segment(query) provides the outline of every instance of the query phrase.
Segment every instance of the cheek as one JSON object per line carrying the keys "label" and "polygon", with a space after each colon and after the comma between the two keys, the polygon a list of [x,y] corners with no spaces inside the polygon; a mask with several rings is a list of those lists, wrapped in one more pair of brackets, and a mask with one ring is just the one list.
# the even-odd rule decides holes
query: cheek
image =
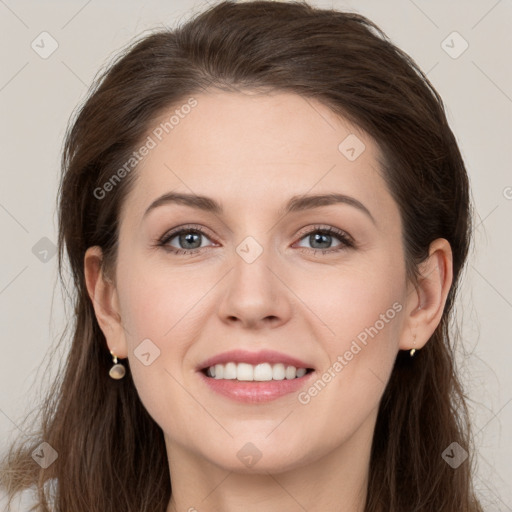
{"label": "cheek", "polygon": [[153,338],[157,344],[169,344],[165,341],[173,338],[173,330],[179,325],[181,333],[183,326],[180,322],[189,315],[193,313],[194,308],[206,292],[204,275],[200,278],[197,272],[193,274],[187,270],[179,269],[172,270],[169,266],[162,266],[142,261],[135,260],[132,264],[119,268],[119,282],[120,306],[126,328],[133,342],[140,338]]}
{"label": "cheek", "polygon": [[125,285],[121,292],[120,307],[124,325],[129,338],[131,351],[135,349],[137,344],[143,339],[148,338],[152,340],[159,345],[164,333],[172,327],[173,322],[172,311],[176,311],[177,299],[170,294],[162,295],[162,290],[155,287],[148,282],[142,283],[134,278],[134,282],[129,282],[125,281]]}
{"label": "cheek", "polygon": [[[363,344],[367,342],[366,348],[379,352],[389,350],[394,351],[398,345],[402,304],[405,286],[405,276],[399,264],[389,261],[384,256],[379,263],[374,261],[371,265],[356,266],[331,273],[329,277],[321,281],[310,281],[308,285],[309,289],[306,296],[310,297],[311,310],[317,312],[328,334],[325,338],[328,342],[327,347],[331,361],[334,356],[349,350],[352,340],[358,340]],[[380,340],[371,347],[369,340]]]}
{"label": "cheek", "polygon": [[130,266],[130,271],[123,274],[124,269],[120,269],[119,292],[121,313],[127,341],[130,370],[141,402],[157,424],[173,432],[181,431],[183,425],[190,424],[188,395],[183,391],[182,385],[184,381],[183,364],[189,345],[197,338],[196,323],[189,321],[193,316],[192,304],[198,302],[199,290],[184,288],[182,278],[177,282],[154,267],[144,267],[137,270],[135,266]]}
{"label": "cheek", "polygon": [[316,293],[315,302],[311,309],[319,311],[321,320],[329,328],[323,338],[327,361],[318,373],[317,380],[299,396],[299,400],[309,412],[308,416],[328,430],[335,426],[337,439],[350,434],[377,407],[392,369],[397,352],[404,308],[402,303],[405,280],[400,264],[383,255],[378,264],[356,268],[336,274],[336,279],[326,279],[322,294]]}
{"label": "cheek", "polygon": [[[188,367],[188,351],[201,336],[205,320],[212,311],[206,311],[208,297],[218,278],[218,274],[194,271],[192,266],[172,269],[169,264],[161,265],[146,261],[142,258],[126,259],[118,268],[118,287],[120,307],[128,349],[128,355],[133,376],[141,397],[145,396],[144,402],[149,407],[152,402],[158,408],[158,400],[155,395],[162,397],[167,393],[178,395],[182,392],[177,381],[182,382]],[[141,357],[148,352],[149,356]]]}
{"label": "cheek", "polygon": [[354,408],[369,407],[379,399],[391,371],[398,348],[402,323],[405,280],[400,265],[383,256],[379,264],[355,268],[337,274],[335,278],[326,280],[322,293],[315,292],[315,301],[311,309],[320,312],[320,318],[327,328],[323,346],[327,356],[327,361],[320,373],[330,390],[326,394],[338,395],[336,408],[341,415],[344,407]]}

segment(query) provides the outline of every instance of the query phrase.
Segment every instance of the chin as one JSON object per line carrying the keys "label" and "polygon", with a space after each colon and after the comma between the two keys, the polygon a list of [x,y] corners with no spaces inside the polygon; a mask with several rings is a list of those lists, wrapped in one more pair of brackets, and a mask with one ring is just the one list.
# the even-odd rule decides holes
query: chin
{"label": "chin", "polygon": [[[233,448],[227,448],[220,451],[218,445],[207,450],[205,457],[213,464],[224,470],[242,474],[276,474],[286,472],[295,469],[315,460],[319,455],[313,455],[313,453],[305,453],[299,452],[300,444],[295,446],[266,442],[266,443],[246,441],[239,442],[235,440]],[[218,449],[220,453],[215,453]]]}

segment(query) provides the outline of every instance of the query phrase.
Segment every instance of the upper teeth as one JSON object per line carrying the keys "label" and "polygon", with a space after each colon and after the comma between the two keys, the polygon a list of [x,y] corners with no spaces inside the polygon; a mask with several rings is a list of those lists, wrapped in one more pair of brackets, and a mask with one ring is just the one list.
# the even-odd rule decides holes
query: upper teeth
{"label": "upper teeth", "polygon": [[262,363],[257,365],[253,365],[245,363],[240,363],[230,362],[226,364],[217,364],[208,368],[207,372],[208,376],[218,379],[235,379],[241,381],[265,381],[291,379],[304,376],[307,370],[304,368],[297,368],[293,366],[286,366],[281,363],[272,365],[269,363]]}

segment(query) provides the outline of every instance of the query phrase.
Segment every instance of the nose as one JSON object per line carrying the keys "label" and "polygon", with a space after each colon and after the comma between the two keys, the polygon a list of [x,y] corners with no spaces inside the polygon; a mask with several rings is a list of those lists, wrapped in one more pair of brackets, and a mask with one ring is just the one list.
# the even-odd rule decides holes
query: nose
{"label": "nose", "polygon": [[269,327],[277,327],[287,322],[291,316],[292,308],[291,298],[293,294],[286,285],[286,277],[274,258],[269,257],[268,252],[264,251],[255,261],[249,262],[235,253],[233,260],[233,267],[224,280],[223,296],[218,309],[219,316],[224,323],[233,324],[239,324],[242,328],[257,329]]}

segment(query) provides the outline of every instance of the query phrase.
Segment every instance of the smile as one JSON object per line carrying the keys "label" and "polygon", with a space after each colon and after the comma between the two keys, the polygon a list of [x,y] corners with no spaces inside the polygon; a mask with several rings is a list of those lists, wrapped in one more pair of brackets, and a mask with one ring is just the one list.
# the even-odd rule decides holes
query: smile
{"label": "smile", "polygon": [[229,362],[225,364],[217,364],[206,369],[206,375],[211,378],[226,380],[249,381],[256,381],[261,382],[274,380],[275,381],[290,380],[303,377],[307,373],[314,370],[306,368],[297,368],[291,365],[286,365],[282,363],[273,364],[269,363],[263,363],[255,365],[244,363]]}

